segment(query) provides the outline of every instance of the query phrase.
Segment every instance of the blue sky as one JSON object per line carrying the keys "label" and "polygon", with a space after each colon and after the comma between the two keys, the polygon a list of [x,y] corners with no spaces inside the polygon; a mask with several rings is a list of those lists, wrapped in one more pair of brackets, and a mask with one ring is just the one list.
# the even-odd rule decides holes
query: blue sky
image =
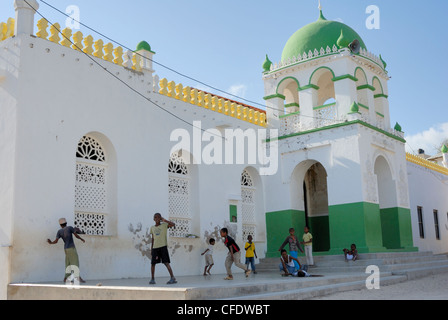
{"label": "blue sky", "polygon": [[[189,0],[133,0],[129,1],[111,0],[44,0],[63,11],[70,5],[79,6],[81,22],[131,48],[135,48],[140,41],[147,40],[156,54],[155,61],[222,90],[236,94],[246,99],[263,104],[264,89],[261,77],[262,65],[266,53],[274,63],[280,60],[283,48],[290,36],[302,27],[318,18],[318,0],[289,0],[283,1],[261,0]],[[448,91],[448,31],[444,27],[448,8],[448,0],[419,1],[413,0],[322,0],[323,11],[327,19],[341,21],[355,29],[363,39],[370,51],[383,57],[388,64],[388,72],[392,78],[389,82],[389,99],[392,126],[398,121],[406,134],[408,152],[422,148],[431,154],[437,153],[435,147],[448,137],[448,106],[445,95]],[[380,10],[380,30],[369,30],[366,26],[366,8],[370,5],[376,5]],[[208,89],[156,65],[155,69],[159,76],[187,85]],[[67,18],[40,2],[39,11],[52,22],[64,23]],[[0,22],[14,16],[13,0],[0,0]],[[81,30],[85,35],[92,34],[95,39],[102,38],[81,26]]]}

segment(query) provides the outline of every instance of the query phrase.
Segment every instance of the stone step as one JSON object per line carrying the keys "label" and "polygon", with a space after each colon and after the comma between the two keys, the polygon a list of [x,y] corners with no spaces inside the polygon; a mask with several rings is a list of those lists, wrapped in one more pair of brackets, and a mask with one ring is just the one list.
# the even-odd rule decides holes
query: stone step
{"label": "stone step", "polygon": [[[262,283],[250,283],[233,286],[214,287],[211,291],[209,288],[195,289],[195,293],[198,299],[208,300],[219,299],[231,299],[255,295],[261,295],[268,292],[274,295],[289,291],[293,291],[301,289],[330,285],[343,284],[349,281],[365,281],[367,277],[366,273],[348,274],[338,274],[326,275],[322,277],[313,277],[301,278],[289,276],[290,277],[282,277],[278,271],[278,276],[275,280]],[[393,276],[390,272],[387,276]]]}
{"label": "stone step", "polygon": [[[366,287],[366,278],[364,274],[364,279],[362,280],[355,279],[351,281],[348,280],[340,283],[326,284],[318,286],[308,287],[279,292],[268,292],[257,294],[248,295],[236,297],[230,300],[299,300],[310,299],[340,292],[365,289]],[[406,275],[388,275],[380,278],[380,286],[384,286],[391,285],[403,282],[408,279]]]}

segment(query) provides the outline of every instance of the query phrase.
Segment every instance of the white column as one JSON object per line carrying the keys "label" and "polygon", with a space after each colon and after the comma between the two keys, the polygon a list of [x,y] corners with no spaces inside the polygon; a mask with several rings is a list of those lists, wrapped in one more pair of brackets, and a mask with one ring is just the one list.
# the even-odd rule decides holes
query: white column
{"label": "white column", "polygon": [[314,87],[309,87],[309,88],[299,91],[300,111],[300,121],[301,131],[304,131],[312,129],[315,127],[314,108],[317,104],[318,100],[318,89]]}
{"label": "white column", "polygon": [[27,3],[23,0],[14,0],[14,7],[16,12],[15,29],[15,36],[22,34],[32,35],[34,32],[34,17],[35,13],[39,8],[39,3],[35,0],[27,0]]}
{"label": "white column", "polygon": [[448,152],[444,153],[443,154],[443,159],[442,163],[445,168],[448,168]]}
{"label": "white column", "polygon": [[269,128],[279,128],[280,126],[280,115],[284,115],[284,96],[277,94],[276,95],[265,97],[266,103],[266,112]]}
{"label": "white column", "polygon": [[387,96],[383,95],[379,96],[381,97],[376,97],[375,100],[377,99],[379,100],[379,104],[383,106],[384,124],[384,129],[388,131],[389,130],[391,129],[390,115],[389,106],[389,102]]}
{"label": "white column", "polygon": [[346,118],[347,114],[350,113],[350,109],[354,101],[358,102],[357,101],[357,90],[356,83],[350,78],[346,78],[334,82],[335,94],[335,99],[337,103],[336,107],[337,109],[337,118],[342,120]]}

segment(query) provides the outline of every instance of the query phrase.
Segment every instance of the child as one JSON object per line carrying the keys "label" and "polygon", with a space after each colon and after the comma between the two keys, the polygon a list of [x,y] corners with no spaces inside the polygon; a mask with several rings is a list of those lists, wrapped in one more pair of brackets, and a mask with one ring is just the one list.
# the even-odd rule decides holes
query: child
{"label": "child", "polygon": [[[283,277],[284,276],[293,275],[297,275],[297,271],[301,269],[301,267],[300,263],[298,259],[287,254],[286,250],[282,249],[281,252],[280,262],[281,262],[279,266],[280,271],[284,271]],[[300,268],[296,268],[296,262],[299,267]]]}
{"label": "child", "polygon": [[[211,238],[209,241],[209,245],[208,248],[200,255],[204,255],[205,253],[205,260],[206,264],[205,266],[203,275],[206,276],[207,274],[211,275],[210,271],[214,264],[213,257],[213,247],[215,244],[215,239]],[[207,269],[208,267],[208,271]]]}
{"label": "child", "polygon": [[358,254],[355,243],[351,245],[351,250],[345,249],[343,249],[344,254],[345,258],[345,261],[352,260],[352,261],[356,261],[358,257]]}
{"label": "child", "polygon": [[246,255],[246,259],[245,263],[248,269],[249,263],[251,264],[251,269],[254,274],[256,274],[255,265],[255,258],[258,258],[256,252],[255,248],[255,244],[252,241],[253,238],[252,235],[248,235],[248,239],[247,237],[248,243],[247,241],[245,245]]}
{"label": "child", "polygon": [[233,238],[228,235],[228,229],[223,227],[220,231],[221,237],[225,238],[224,243],[226,247],[227,247],[229,251],[225,263],[227,273],[227,277],[223,280],[233,280],[233,276],[231,271],[231,267],[233,263],[237,266],[245,271],[245,276],[247,277],[250,275],[251,271],[247,269],[246,265],[241,264],[241,254],[240,249],[236,243]]}
{"label": "child", "polygon": [[171,277],[167,284],[173,284],[177,283],[172,270],[170,266],[170,259],[167,246],[168,245],[167,236],[167,229],[175,226],[174,223],[163,218],[160,213],[156,213],[154,216],[155,225],[150,228],[150,234],[152,235],[151,250],[152,257],[151,262],[151,279],[149,284],[155,284],[154,274],[155,272],[155,265],[161,262],[165,265]]}
{"label": "child", "polygon": [[[320,275],[310,275],[307,271],[307,266],[305,265],[301,266],[299,260],[287,254],[286,250],[282,250],[281,252],[280,265],[279,264],[280,271],[284,271],[284,275],[283,273],[282,276],[288,276],[290,275],[296,277],[323,277]],[[295,265],[295,261],[299,266],[298,270]]]}
{"label": "child", "polygon": [[302,245],[303,243],[305,247],[305,251],[307,262],[307,264],[310,266],[314,266],[313,254],[312,251],[312,240],[313,238],[310,232],[309,233],[309,228],[306,226],[305,225],[303,239]]}
{"label": "child", "polygon": [[84,283],[85,281],[80,277],[79,272],[79,259],[75,245],[73,239],[73,235],[84,243],[86,242],[77,234],[81,234],[81,232],[78,228],[74,228],[70,226],[67,226],[67,222],[65,218],[60,218],[59,222],[61,229],[57,232],[56,239],[53,241],[47,238],[47,242],[52,245],[57,244],[60,238],[62,238],[64,243],[65,261],[65,273],[64,282],[66,282],[67,278],[71,276],[71,272],[75,273],[75,278],[79,278],[79,282]]}
{"label": "child", "polygon": [[[290,234],[285,240],[281,246],[279,250],[281,252],[287,243],[288,245],[289,243],[289,254],[296,259],[298,259],[298,253],[299,249],[302,253],[304,252],[300,245],[300,243],[295,235],[295,231],[294,227],[289,229],[289,234]],[[295,265],[298,270],[300,267],[295,261]]]}

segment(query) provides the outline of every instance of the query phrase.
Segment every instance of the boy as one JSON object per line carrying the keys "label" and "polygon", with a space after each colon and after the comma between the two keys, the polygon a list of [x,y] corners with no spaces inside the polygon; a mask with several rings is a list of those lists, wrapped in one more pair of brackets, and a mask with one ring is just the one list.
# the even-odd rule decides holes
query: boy
{"label": "boy", "polygon": [[[210,271],[214,264],[213,257],[213,247],[215,243],[215,239],[211,238],[209,241],[209,245],[208,248],[200,255],[204,255],[205,253],[205,260],[206,264],[205,266],[203,275],[206,276],[207,274],[211,275]],[[207,269],[208,267],[208,271]]]}
{"label": "boy", "polygon": [[67,280],[67,278],[71,276],[72,272],[74,273],[75,277],[79,276],[79,280],[82,284],[86,282],[77,274],[79,271],[79,259],[75,245],[73,239],[73,235],[78,239],[85,243],[85,240],[80,237],[77,233],[81,233],[79,229],[67,226],[67,222],[65,218],[60,218],[59,222],[61,229],[57,233],[56,238],[53,242],[49,239],[46,240],[50,245],[57,244],[60,238],[62,238],[64,243],[65,261],[65,271],[64,284]]}
{"label": "boy", "polygon": [[229,252],[226,259],[225,264],[226,269],[227,273],[227,277],[223,280],[233,280],[233,276],[231,271],[231,267],[233,263],[237,266],[245,271],[245,276],[247,277],[250,275],[251,271],[247,269],[246,265],[241,264],[241,254],[240,249],[233,239],[228,234],[228,229],[223,227],[220,231],[221,237],[225,238],[224,244],[228,248]]}
{"label": "boy", "polygon": [[[290,227],[289,231],[289,235],[285,240],[278,251],[280,251],[281,252],[286,245],[287,244],[289,244],[289,254],[293,257],[297,259],[298,259],[298,253],[299,249],[302,253],[304,253],[303,249],[301,247],[300,243],[298,239],[295,235],[295,229]],[[296,268],[299,269],[299,265],[295,261]]]}
{"label": "boy", "polygon": [[[281,251],[281,255],[280,260],[281,262],[279,266],[280,271],[284,271],[283,277],[284,276],[286,276],[291,275],[296,276],[298,271],[302,268],[298,259],[287,254],[286,250],[282,249]],[[296,262],[299,267],[297,269],[296,267]]]}
{"label": "boy", "polygon": [[249,263],[251,264],[251,269],[254,274],[256,274],[255,265],[255,258],[258,258],[256,252],[255,248],[255,244],[252,241],[253,238],[252,235],[248,235],[248,239],[247,237],[248,243],[247,241],[245,245],[246,255],[246,259],[245,263],[248,269]]}
{"label": "boy", "polygon": [[167,284],[173,284],[177,283],[170,265],[170,259],[168,251],[167,232],[168,228],[176,227],[174,223],[163,218],[160,213],[156,213],[154,216],[155,225],[151,227],[150,232],[152,236],[151,247],[151,252],[152,256],[151,263],[151,279],[149,284],[155,284],[154,274],[155,272],[155,265],[161,262],[165,265],[171,277]]}
{"label": "boy", "polygon": [[314,266],[314,263],[312,251],[312,240],[313,238],[310,232],[309,233],[309,229],[306,225],[304,228],[303,242],[300,243],[304,244],[306,257],[307,263],[310,266]]}

